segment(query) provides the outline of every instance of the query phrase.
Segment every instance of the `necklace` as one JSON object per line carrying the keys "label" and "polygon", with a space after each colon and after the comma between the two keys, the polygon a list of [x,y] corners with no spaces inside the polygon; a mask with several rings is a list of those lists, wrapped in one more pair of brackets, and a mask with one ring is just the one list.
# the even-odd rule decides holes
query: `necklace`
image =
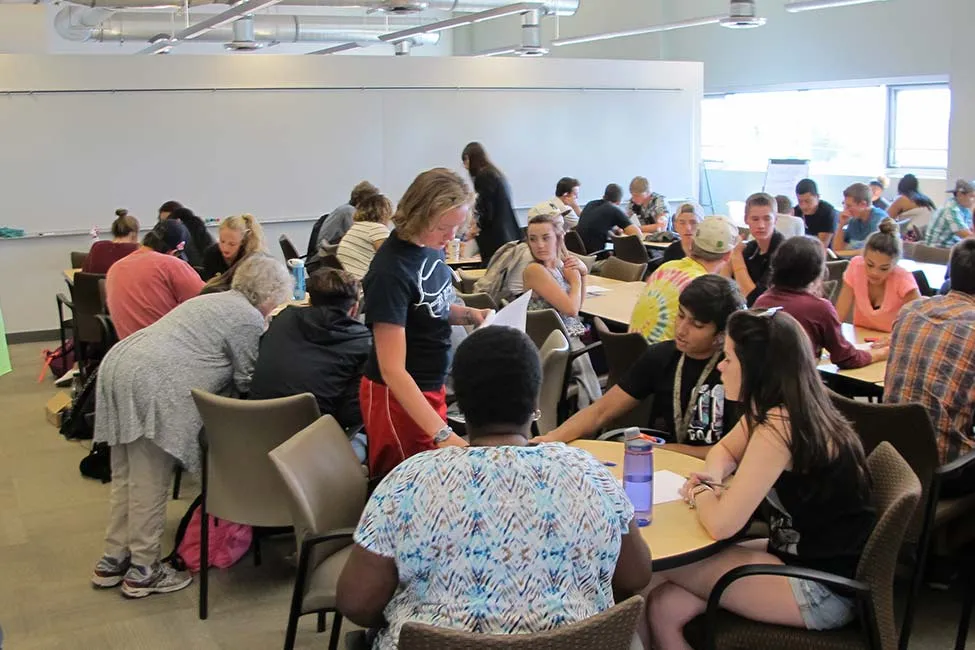
{"label": "necklace", "polygon": [[703,370],[691,392],[688,402],[688,408],[685,414],[681,404],[681,392],[683,368],[686,355],[682,354],[677,366],[673,391],[673,403],[675,434],[678,442],[684,442],[688,436],[688,428],[695,409],[693,405],[696,401],[701,388],[704,382],[717,365],[723,352],[717,350],[712,356]]}

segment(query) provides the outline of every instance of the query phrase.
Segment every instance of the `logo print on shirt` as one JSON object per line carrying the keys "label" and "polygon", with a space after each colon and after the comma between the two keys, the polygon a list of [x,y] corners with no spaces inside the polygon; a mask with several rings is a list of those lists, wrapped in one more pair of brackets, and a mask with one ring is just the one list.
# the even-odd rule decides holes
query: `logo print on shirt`
{"label": "logo print on shirt", "polygon": [[435,286],[427,288],[426,284],[434,275],[441,266],[447,268],[440,258],[432,261],[428,260],[424,261],[417,273],[417,285],[420,295],[420,302],[413,306],[419,308],[425,308],[431,318],[446,319],[449,315],[449,309],[453,299],[453,289],[449,272],[441,284],[435,285],[438,281],[434,278]]}

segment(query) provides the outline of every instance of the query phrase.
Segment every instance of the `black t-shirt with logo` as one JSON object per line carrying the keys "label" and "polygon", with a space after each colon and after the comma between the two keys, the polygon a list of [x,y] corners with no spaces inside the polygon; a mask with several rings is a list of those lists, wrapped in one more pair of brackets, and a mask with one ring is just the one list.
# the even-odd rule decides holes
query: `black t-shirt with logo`
{"label": "black t-shirt with logo", "polygon": [[838,225],[839,214],[835,208],[829,203],[821,200],[814,214],[807,216],[803,214],[800,207],[796,206],[794,209],[794,215],[803,219],[805,223],[806,235],[810,235],[814,236],[824,232],[832,233],[836,232]]}
{"label": "black t-shirt with logo", "polygon": [[[696,402],[690,407],[695,411],[690,420],[687,436],[676,436],[673,405],[673,391],[678,363],[682,353],[678,351],[674,341],[665,341],[653,345],[640,357],[619,385],[622,390],[635,399],[640,400],[652,395],[653,399],[649,427],[667,433],[666,442],[679,442],[692,445],[714,445],[734,426],[738,418],[737,402],[726,400],[719,370],[715,367],[702,384]],[[686,357],[683,368],[680,399],[683,410],[686,415],[691,393],[709,361]]]}
{"label": "black t-shirt with logo", "polygon": [[[437,391],[443,386],[449,364],[451,327],[448,321],[450,309],[455,297],[450,268],[445,264],[443,251],[419,246],[401,239],[393,233],[377,251],[363,280],[365,317],[367,325],[371,327],[378,323],[394,324],[405,327],[406,343],[406,369],[422,391]],[[374,346],[364,369],[365,376],[374,382],[383,383]]]}

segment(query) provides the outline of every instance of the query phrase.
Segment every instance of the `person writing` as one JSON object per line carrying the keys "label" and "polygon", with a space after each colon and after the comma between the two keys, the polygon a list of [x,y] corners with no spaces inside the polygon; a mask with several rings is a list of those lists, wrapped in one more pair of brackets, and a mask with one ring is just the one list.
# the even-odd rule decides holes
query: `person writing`
{"label": "person writing", "polygon": [[373,648],[395,650],[402,625],[413,622],[480,634],[528,634],[553,629],[589,618],[613,606],[614,601],[641,592],[652,580],[651,555],[633,518],[633,506],[607,468],[589,453],[560,444],[528,445],[541,383],[540,361],[534,345],[524,333],[507,327],[489,327],[474,333],[458,346],[453,366],[454,388],[472,442],[469,448],[450,447],[410,457],[386,477],[370,497],[354,534],[352,548],[337,585],[338,610],[357,625],[381,628]]}
{"label": "person writing", "polygon": [[[683,636],[683,625],[705,610],[707,599],[719,578],[735,567],[756,564],[794,565],[852,578],[876,518],[871,503],[871,487],[863,447],[848,421],[834,408],[816,369],[816,362],[800,324],[788,314],[775,309],[762,312],[740,312],[730,317],[720,370],[727,397],[738,401],[746,411],[733,430],[709,450],[702,473],[693,473],[680,492],[695,509],[699,522],[713,539],[726,540],[740,532],[764,500],[770,507],[770,537],[737,543],[706,559],[654,575],[648,607],[654,647],[672,650],[689,648]],[[795,578],[768,575],[748,577],[726,592],[720,605],[740,616],[767,623],[817,630],[841,627],[855,618],[855,600],[818,583]],[[727,489],[721,486],[733,472],[736,476]]]}
{"label": "person writing", "polygon": [[824,348],[829,352],[831,362],[841,369],[859,368],[887,358],[888,348],[885,342],[875,342],[869,350],[860,350],[843,336],[841,322],[832,303],[821,295],[822,281],[826,274],[825,254],[821,244],[812,237],[801,236],[788,239],[781,245],[772,259],[770,288],[755,301],[754,307],[763,309],[779,307],[796,319],[806,332],[812,345],[814,358],[819,359]]}
{"label": "person writing", "polygon": [[844,190],[844,209],[839,218],[839,228],[841,236],[834,238],[833,247],[835,251],[852,250],[858,250],[862,248],[867,237],[878,230],[879,225],[887,216],[886,212],[872,205],[870,190],[867,185],[860,183],[855,183]]}
{"label": "person writing", "polygon": [[775,229],[776,217],[776,206],[774,198],[764,193],[757,193],[748,197],[745,204],[745,221],[753,238],[747,243],[741,242],[735,247],[731,257],[731,268],[732,274],[746,298],[746,304],[751,306],[768,287],[771,260],[778,247],[785,241],[786,237]]}
{"label": "person writing", "polygon": [[475,215],[477,220],[477,233],[475,237],[482,260],[487,265],[495,252],[506,242],[522,240],[522,234],[511,201],[511,193],[507,180],[499,169],[491,162],[483,146],[477,142],[471,142],[462,151],[462,163],[469,173],[476,193]]}
{"label": "person writing", "polygon": [[124,209],[115,210],[116,218],[111,227],[112,241],[98,241],[93,243],[82,267],[81,271],[87,273],[105,274],[113,264],[139,248],[139,222]]}
{"label": "person writing", "polygon": [[744,305],[735,283],[714,273],[694,279],[680,295],[674,339],[651,345],[635,362],[628,374],[593,405],[579,411],[559,427],[545,435],[535,438],[533,442],[570,442],[584,436],[593,436],[609,423],[633,409],[644,399],[653,396],[649,427],[663,433],[667,449],[702,458],[736,421],[736,408],[728,401],[717,370],[727,319]]}
{"label": "person writing", "polygon": [[631,196],[625,207],[626,214],[643,233],[654,233],[668,228],[669,209],[664,196],[651,191],[651,186],[648,179],[638,175],[631,182],[629,188]]}
{"label": "person writing", "polygon": [[368,466],[372,477],[383,477],[409,456],[441,446],[463,446],[467,444],[446,425],[445,380],[448,366],[452,325],[480,325],[488,312],[456,304],[451,271],[444,261],[444,248],[467,218],[474,198],[466,184],[458,175],[443,167],[422,172],[405,192],[392,219],[396,229],[378,250],[364,280],[364,308],[366,324],[373,329],[374,342],[360,386],[360,402],[369,444]]}
{"label": "person writing", "polygon": [[640,235],[640,229],[631,223],[629,219],[620,207],[620,203],[622,199],[622,187],[611,182],[605,189],[603,198],[592,201],[586,204],[580,216],[578,224],[575,229],[582,240],[587,253],[593,254],[603,250],[609,241],[612,232],[620,231],[626,235]]}
{"label": "person writing", "polygon": [[228,272],[232,267],[249,254],[265,250],[265,244],[263,230],[255,218],[249,214],[227,217],[220,224],[218,234],[218,241],[207,248],[203,255],[203,271],[202,278],[206,281]]}
{"label": "person writing", "polygon": [[843,276],[843,287],[838,298],[836,309],[840,319],[848,320],[852,308],[854,325],[879,331],[890,332],[897,314],[904,305],[920,298],[920,293],[913,275],[897,264],[904,251],[897,224],[888,217],[880,223],[880,229],[866,240],[862,255],[852,259]]}

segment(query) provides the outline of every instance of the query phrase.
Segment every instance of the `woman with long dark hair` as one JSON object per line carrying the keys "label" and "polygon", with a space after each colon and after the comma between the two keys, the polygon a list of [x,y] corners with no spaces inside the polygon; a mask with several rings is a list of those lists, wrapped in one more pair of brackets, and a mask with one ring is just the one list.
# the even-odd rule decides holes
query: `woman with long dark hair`
{"label": "woman with long dark hair", "polygon": [[920,192],[918,179],[912,174],[907,174],[897,183],[898,197],[887,209],[888,215],[903,225],[902,230],[909,241],[917,241],[923,237],[925,230],[937,209],[937,207],[931,198]]}
{"label": "woman with long dark hair", "polygon": [[472,180],[477,196],[475,210],[477,222],[477,232],[476,239],[482,260],[486,265],[495,252],[506,242],[522,240],[521,231],[512,206],[510,189],[507,180],[501,172],[489,159],[483,146],[477,142],[471,142],[462,151],[462,161]]}
{"label": "woman with long dark hair", "polygon": [[[701,523],[714,539],[727,539],[737,534],[764,500],[770,507],[771,538],[738,543],[707,559],[653,576],[648,613],[655,646],[669,650],[688,648],[682,634],[683,625],[704,611],[708,597],[719,578],[734,567],[756,564],[796,565],[852,578],[876,517],[870,504],[870,485],[863,448],[849,422],[834,408],[818,374],[809,341],[796,319],[778,309],[735,313],[729,320],[720,370],[727,397],[744,405],[744,418],[708,453],[703,473],[693,473],[680,492],[696,510]],[[721,605],[737,614],[761,622],[811,629],[833,629],[854,619],[854,600],[820,584],[800,579],[766,575],[744,578],[725,593]],[[722,485],[733,471],[736,477],[729,487]]]}

